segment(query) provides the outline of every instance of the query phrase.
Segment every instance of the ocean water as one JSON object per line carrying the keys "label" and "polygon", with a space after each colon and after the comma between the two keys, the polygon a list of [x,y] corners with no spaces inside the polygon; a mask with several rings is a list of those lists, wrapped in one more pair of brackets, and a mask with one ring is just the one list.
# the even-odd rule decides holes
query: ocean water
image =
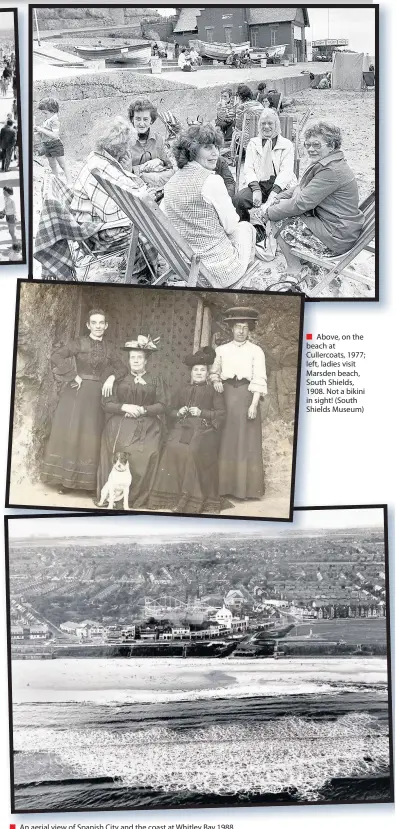
{"label": "ocean water", "polygon": [[388,702],[386,688],[381,684],[376,687],[349,685],[347,690],[338,687],[329,692],[244,698],[200,699],[142,703],[14,703],[14,806],[17,811],[92,810],[218,806],[297,802],[387,801],[392,798],[389,770]]}

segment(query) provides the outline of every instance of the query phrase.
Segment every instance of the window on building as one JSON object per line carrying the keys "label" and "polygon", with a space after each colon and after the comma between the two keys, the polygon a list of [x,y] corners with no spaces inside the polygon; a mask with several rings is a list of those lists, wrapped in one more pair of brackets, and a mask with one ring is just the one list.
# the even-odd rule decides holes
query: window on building
{"label": "window on building", "polygon": [[224,33],[225,43],[230,44],[231,44],[232,40],[232,26],[224,26]]}
{"label": "window on building", "polygon": [[251,32],[251,46],[253,47],[257,47],[258,45],[258,29],[253,29],[252,27]]}
{"label": "window on building", "polygon": [[209,43],[213,43],[213,41],[214,27],[206,27],[206,42]]}
{"label": "window on building", "polygon": [[276,44],[276,31],[275,29],[271,29],[270,33],[271,37],[271,46],[275,46]]}

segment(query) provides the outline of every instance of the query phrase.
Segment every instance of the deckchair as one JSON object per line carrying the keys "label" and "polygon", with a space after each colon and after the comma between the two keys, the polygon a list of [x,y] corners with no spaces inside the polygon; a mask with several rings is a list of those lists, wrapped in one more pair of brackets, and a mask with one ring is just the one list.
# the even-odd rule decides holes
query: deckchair
{"label": "deckchair", "polygon": [[374,88],[375,86],[375,74],[372,70],[367,72],[363,72],[363,90],[367,90],[369,88]]}
{"label": "deckchair", "polygon": [[168,265],[168,269],[153,281],[152,285],[163,285],[171,275],[175,275],[187,283],[188,287],[196,287],[200,275],[211,285],[211,276],[187,242],[181,237],[168,219],[154,201],[138,199],[127,183],[123,186],[118,182],[103,177],[101,173],[94,170],[93,175],[103,188],[124,212],[133,225],[132,238],[128,257],[126,282],[132,283],[132,274],[139,231],[144,234]]}
{"label": "deckchair", "polygon": [[[213,277],[186,241],[176,230],[168,218],[152,200],[138,199],[127,183],[123,186],[118,182],[103,177],[99,171],[93,171],[94,177],[124,212],[133,224],[133,240],[130,247],[127,268],[129,276],[127,281],[132,282],[131,276],[133,268],[135,243],[140,232],[148,239],[168,265],[168,269],[152,282],[151,287],[166,284],[169,278],[174,276],[186,283],[188,287],[200,286],[204,287],[213,286]],[[241,288],[250,282],[251,278],[259,272],[262,267],[262,262],[254,261],[235,287]]]}
{"label": "deckchair", "polygon": [[375,248],[370,244],[375,236],[375,191],[363,201],[360,207],[364,215],[364,224],[360,237],[353,247],[346,253],[338,256],[327,257],[318,255],[309,251],[303,251],[299,248],[291,246],[291,252],[300,259],[316,264],[327,271],[325,275],[309,293],[310,298],[319,296],[336,276],[347,277],[361,284],[375,287],[375,280],[371,277],[349,267],[363,249],[375,254]]}

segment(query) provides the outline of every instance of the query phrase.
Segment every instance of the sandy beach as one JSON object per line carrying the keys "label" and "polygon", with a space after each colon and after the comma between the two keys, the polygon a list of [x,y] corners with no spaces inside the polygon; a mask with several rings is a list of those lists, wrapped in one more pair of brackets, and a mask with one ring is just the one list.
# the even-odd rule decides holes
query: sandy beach
{"label": "sandy beach", "polygon": [[144,702],[229,697],[265,696],[328,692],[334,686],[368,686],[387,683],[386,658],[328,658],[244,660],[228,659],[222,661],[215,659],[148,658],[141,659],[58,659],[49,661],[37,660],[12,660],[13,702],[42,702],[89,701],[93,702],[134,701]]}

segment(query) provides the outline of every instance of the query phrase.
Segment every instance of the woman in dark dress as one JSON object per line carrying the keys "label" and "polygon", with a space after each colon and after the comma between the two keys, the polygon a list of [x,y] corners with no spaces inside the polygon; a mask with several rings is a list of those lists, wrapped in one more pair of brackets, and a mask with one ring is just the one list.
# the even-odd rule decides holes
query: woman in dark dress
{"label": "woman in dark dress", "polygon": [[50,436],[45,451],[41,474],[44,483],[56,485],[66,490],[82,490],[95,491],[101,436],[103,428],[103,413],[100,399],[111,394],[115,378],[123,375],[125,369],[114,347],[105,342],[104,336],[108,326],[105,313],[100,309],[91,309],[88,314],[86,325],[89,332],[88,336],[81,336],[58,348],[52,354],[51,361],[55,376],[67,384],[61,393],[53,419]]}
{"label": "woman in dark dress", "polygon": [[191,381],[183,384],[174,394],[168,414],[171,422],[170,431],[161,459],[149,503],[150,509],[190,513],[219,512],[220,504],[218,485],[218,457],[219,439],[225,416],[223,395],[215,391],[208,379],[209,368],[216,356],[214,350],[205,346],[193,355],[189,355],[184,361],[191,369]]}
{"label": "woman in dark dress", "polygon": [[231,341],[216,348],[216,357],[210,373],[214,388],[224,395],[226,419],[221,438],[219,454],[219,496],[230,496],[240,499],[260,499],[264,493],[264,476],[262,454],[262,438],[261,415],[259,401],[267,392],[265,356],[263,350],[249,339],[249,332],[253,330],[259,313],[253,308],[235,306],[229,309],[224,319],[232,329],[233,337]]}
{"label": "woman in dark dress", "polygon": [[129,372],[114,384],[113,394],[103,400],[106,422],[102,438],[98,476],[98,498],[104,484],[107,480],[113,464],[114,452],[125,452],[128,456],[132,480],[129,496],[129,507],[137,509],[145,506],[150,493],[157,468],[164,435],[164,424],[167,407],[169,403],[166,386],[160,377],[153,376],[147,369],[147,362],[149,354],[157,349],[155,342],[148,337],[140,336],[136,340],[127,342],[122,349],[129,352]]}

